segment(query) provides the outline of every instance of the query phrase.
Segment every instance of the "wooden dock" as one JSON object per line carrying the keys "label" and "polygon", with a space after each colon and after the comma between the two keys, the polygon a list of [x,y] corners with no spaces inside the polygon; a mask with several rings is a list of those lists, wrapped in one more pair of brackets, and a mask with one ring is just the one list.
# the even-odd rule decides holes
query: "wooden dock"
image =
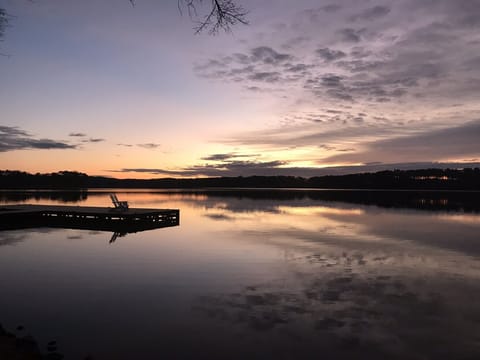
{"label": "wooden dock", "polygon": [[105,231],[110,231],[123,234],[171,226],[178,226],[180,217],[178,209],[144,209],[140,208],[124,209],[97,207],[69,206],[39,205],[5,205],[0,207],[0,230],[9,230],[42,227],[55,227],[92,230]]}

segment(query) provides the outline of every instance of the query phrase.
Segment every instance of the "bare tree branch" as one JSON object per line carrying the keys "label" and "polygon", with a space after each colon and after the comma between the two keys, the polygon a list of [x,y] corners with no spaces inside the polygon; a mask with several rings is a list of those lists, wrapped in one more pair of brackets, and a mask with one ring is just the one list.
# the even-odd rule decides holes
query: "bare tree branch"
{"label": "bare tree branch", "polygon": [[[194,29],[196,35],[206,30],[211,34],[216,34],[220,31],[231,32],[231,27],[237,24],[242,24],[247,25],[248,21],[246,19],[247,11],[233,0],[210,0],[211,4],[211,10],[201,21],[197,21],[197,25]],[[204,3],[204,0],[177,0],[177,6],[181,15],[183,15],[183,9],[186,8],[190,18],[197,18],[198,16],[196,5]],[[129,0],[132,6],[136,6],[136,0]]]}
{"label": "bare tree branch", "polygon": [[[211,9],[207,15],[205,16],[203,20],[197,21],[197,25],[194,29],[196,34],[207,31],[211,34],[216,34],[220,31],[231,32],[232,25],[241,24],[248,25],[246,17],[248,13],[243,7],[239,5],[233,0],[210,0],[211,4]],[[201,4],[204,0],[178,0],[179,8],[186,7],[188,10],[190,17],[197,17],[196,6],[197,3]]]}

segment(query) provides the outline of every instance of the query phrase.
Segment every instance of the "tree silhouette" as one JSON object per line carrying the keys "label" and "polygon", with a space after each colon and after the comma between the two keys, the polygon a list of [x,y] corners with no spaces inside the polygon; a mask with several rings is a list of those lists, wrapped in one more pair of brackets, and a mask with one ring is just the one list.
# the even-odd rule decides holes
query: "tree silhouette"
{"label": "tree silhouette", "polygon": [[[240,24],[248,25],[248,21],[246,19],[247,11],[241,6],[230,0],[210,0],[211,4],[211,9],[207,15],[201,20],[197,22],[197,26],[194,33],[198,34],[204,31],[207,31],[211,34],[215,34],[222,30],[226,32],[230,32],[233,25]],[[196,10],[196,3],[201,3],[203,0],[178,0],[179,8],[181,12],[182,5],[186,6],[191,17],[197,15]]]}
{"label": "tree silhouette", "polygon": [[[185,8],[192,19],[198,19],[197,6],[205,2],[210,2],[211,7],[208,13],[200,20],[194,20],[198,24],[195,28],[195,34],[198,34],[204,31],[207,31],[211,34],[216,34],[220,31],[230,32],[233,25],[240,24],[248,25],[248,22],[246,16],[248,12],[240,5],[232,0],[177,0],[178,8],[181,14]],[[129,0],[133,7],[136,5],[136,0]]]}

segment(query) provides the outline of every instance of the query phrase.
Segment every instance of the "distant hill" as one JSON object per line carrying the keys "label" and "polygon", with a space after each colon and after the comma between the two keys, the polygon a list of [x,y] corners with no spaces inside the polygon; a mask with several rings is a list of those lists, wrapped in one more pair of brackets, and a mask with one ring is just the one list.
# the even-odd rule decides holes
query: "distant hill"
{"label": "distant hill", "polygon": [[288,176],[267,176],[227,177],[184,179],[165,178],[155,179],[119,179],[107,177],[93,176],[73,171],[62,171],[54,173],[40,174],[31,174],[26,172],[5,170],[0,172],[0,189],[73,189],[96,188],[163,188],[168,189],[207,188],[315,188],[338,189],[380,189],[401,190],[406,189],[429,190],[480,190],[480,168],[466,168],[464,169],[433,169],[411,170],[397,170],[334,176],[326,176],[307,178]]}

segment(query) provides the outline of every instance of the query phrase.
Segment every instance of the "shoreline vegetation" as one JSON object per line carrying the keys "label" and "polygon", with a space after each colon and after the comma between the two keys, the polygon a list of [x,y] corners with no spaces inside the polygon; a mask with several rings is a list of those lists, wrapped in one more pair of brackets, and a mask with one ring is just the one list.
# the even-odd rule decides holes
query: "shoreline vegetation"
{"label": "shoreline vegetation", "polygon": [[11,170],[0,170],[0,189],[84,189],[107,188],[172,189],[221,188],[275,188],[362,189],[409,190],[480,190],[480,168],[448,169],[432,169],[417,170],[391,170],[372,173],[363,173],[344,175],[332,175],[307,178],[291,176],[259,176],[237,177],[185,178],[122,179],[100,176],[91,176],[84,173],[73,171],[61,171],[53,173],[39,173],[33,174],[21,171]]}

